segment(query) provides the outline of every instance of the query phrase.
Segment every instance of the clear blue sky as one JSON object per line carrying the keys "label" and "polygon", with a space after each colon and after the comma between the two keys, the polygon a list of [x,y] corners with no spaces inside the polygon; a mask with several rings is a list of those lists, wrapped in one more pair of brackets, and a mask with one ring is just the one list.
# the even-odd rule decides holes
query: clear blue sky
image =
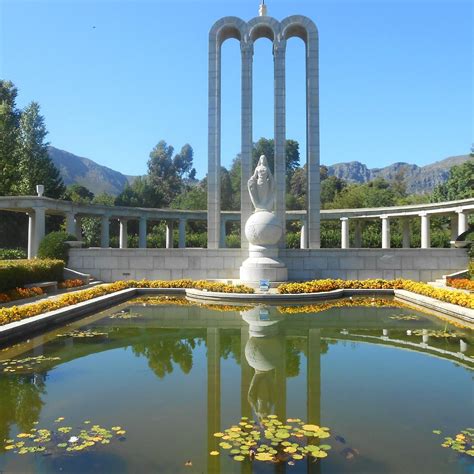
{"label": "clear blue sky", "polygon": [[[18,105],[22,107],[32,100],[38,101],[45,117],[51,144],[127,174],[145,174],[149,151],[162,138],[178,149],[187,142],[193,145],[198,176],[203,177],[207,170],[207,68],[208,32],[213,23],[222,16],[235,15],[247,20],[257,14],[259,0],[203,0],[141,1],[75,0],[47,1],[1,0],[0,78],[12,80],[19,89]],[[362,2],[355,0],[267,0],[270,15],[280,20],[289,15],[302,14],[311,17],[318,26],[320,37],[320,86],[321,162],[325,164],[356,160],[377,168],[400,160],[423,165],[449,156],[468,153],[472,141],[473,79],[473,9],[471,1],[385,0]],[[231,39],[223,45],[223,118],[222,161],[227,166],[240,149],[240,60],[238,43]],[[273,89],[271,43],[262,38],[256,44],[254,60],[254,140],[273,135]],[[297,139],[305,150],[304,46],[300,39],[291,39],[287,50],[287,137]]]}

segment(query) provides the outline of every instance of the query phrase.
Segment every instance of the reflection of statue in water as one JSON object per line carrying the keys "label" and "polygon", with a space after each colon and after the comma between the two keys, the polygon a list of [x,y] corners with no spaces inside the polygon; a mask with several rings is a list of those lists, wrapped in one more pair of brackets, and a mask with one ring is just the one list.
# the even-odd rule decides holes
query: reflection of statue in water
{"label": "reflection of statue in water", "polygon": [[248,187],[251,200],[255,208],[255,211],[263,211],[265,210],[271,212],[274,206],[274,180],[268,165],[265,155],[262,155],[259,160],[253,175],[248,181]]}

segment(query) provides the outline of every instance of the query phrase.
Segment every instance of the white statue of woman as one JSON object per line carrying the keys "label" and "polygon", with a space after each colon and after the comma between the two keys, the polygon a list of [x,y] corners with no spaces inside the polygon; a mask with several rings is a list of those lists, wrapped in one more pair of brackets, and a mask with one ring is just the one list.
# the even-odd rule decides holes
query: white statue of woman
{"label": "white statue of woman", "polygon": [[253,175],[248,181],[248,187],[251,200],[255,208],[255,211],[267,211],[272,212],[274,205],[274,180],[269,167],[265,155],[262,155],[259,160]]}

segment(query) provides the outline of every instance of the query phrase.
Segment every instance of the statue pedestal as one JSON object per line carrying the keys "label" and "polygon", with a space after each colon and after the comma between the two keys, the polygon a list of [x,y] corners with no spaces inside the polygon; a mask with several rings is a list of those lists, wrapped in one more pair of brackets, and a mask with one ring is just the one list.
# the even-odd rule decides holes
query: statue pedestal
{"label": "statue pedestal", "polygon": [[281,237],[282,233],[282,225],[274,214],[268,211],[258,211],[250,216],[245,226],[245,232],[246,236],[249,241],[249,258],[245,260],[240,268],[240,280],[247,282],[252,282],[258,284],[260,280],[268,280],[271,282],[280,282],[287,281],[288,277],[288,272],[285,264],[278,259],[278,249],[277,244]]}
{"label": "statue pedestal", "polygon": [[266,247],[249,244],[249,257],[245,260],[240,268],[240,280],[248,282],[253,282],[258,284],[260,280],[268,280],[271,282],[283,282],[288,280],[288,271],[284,263],[278,259],[278,248],[275,246],[268,246]]}

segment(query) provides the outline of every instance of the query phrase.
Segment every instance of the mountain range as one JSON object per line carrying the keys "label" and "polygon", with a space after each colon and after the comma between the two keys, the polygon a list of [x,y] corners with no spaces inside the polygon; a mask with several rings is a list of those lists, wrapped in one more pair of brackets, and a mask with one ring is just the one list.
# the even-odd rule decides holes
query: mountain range
{"label": "mountain range", "polygon": [[[414,164],[400,162],[381,168],[369,168],[364,164],[358,161],[340,163],[328,166],[328,174],[341,178],[353,183],[363,183],[380,177],[389,180],[402,177],[406,185],[408,193],[422,193],[431,192],[435,186],[446,181],[452,166],[461,164],[468,160],[473,158],[468,155],[460,155],[451,157],[420,167]],[[117,196],[127,184],[132,183],[136,176],[129,176],[101,165],[87,158],[77,156],[71,153],[49,146],[48,151],[50,157],[60,172],[65,184],[69,185],[77,183],[86,187],[96,195],[105,192]]]}

